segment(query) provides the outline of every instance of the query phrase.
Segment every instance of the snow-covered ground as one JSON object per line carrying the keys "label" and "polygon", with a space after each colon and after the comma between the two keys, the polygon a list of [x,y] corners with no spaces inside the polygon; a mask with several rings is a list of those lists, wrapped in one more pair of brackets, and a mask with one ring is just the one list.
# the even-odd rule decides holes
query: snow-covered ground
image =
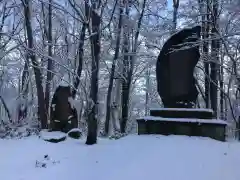
{"label": "snow-covered ground", "polygon": [[19,140],[0,140],[0,180],[240,180],[240,143],[234,142],[220,142],[206,138],[178,136],[151,136],[153,135],[143,136],[131,135],[117,140],[99,139],[98,144],[91,146],[84,145],[84,140],[67,139],[66,141],[57,144],[46,142],[35,136]]}

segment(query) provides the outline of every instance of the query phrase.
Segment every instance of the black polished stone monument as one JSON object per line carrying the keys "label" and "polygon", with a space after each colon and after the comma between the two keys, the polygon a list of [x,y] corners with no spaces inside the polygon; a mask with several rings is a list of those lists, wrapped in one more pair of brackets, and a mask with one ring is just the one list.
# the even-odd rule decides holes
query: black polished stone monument
{"label": "black polished stone monument", "polygon": [[165,108],[191,108],[195,105],[198,94],[197,89],[195,85],[195,79],[193,75],[194,69],[200,57],[199,50],[199,46],[197,42],[200,38],[201,26],[196,26],[188,29],[184,29],[171,36],[166,42],[163,47],[158,57],[156,67],[157,86],[158,92],[161,98]]}

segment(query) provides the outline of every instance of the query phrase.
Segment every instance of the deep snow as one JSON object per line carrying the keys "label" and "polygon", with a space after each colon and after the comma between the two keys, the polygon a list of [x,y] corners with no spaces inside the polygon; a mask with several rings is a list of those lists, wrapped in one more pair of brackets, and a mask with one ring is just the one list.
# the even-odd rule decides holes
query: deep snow
{"label": "deep snow", "polygon": [[[240,144],[236,142],[220,142],[208,138],[177,136],[146,135],[145,136],[130,135],[118,140],[99,139],[97,145],[89,146],[84,144],[85,140],[76,140],[68,138],[66,141],[57,144],[46,142],[35,136],[19,140],[0,140],[0,179],[3,180],[95,180],[240,180]],[[47,167],[41,167],[43,163]]]}

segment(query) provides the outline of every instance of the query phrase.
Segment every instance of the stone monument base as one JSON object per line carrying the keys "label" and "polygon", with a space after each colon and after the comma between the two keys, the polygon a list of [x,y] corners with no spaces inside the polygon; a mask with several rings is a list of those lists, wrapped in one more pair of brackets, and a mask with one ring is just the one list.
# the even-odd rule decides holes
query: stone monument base
{"label": "stone monument base", "polygon": [[196,136],[209,137],[221,141],[227,140],[225,136],[227,123],[225,121],[213,119],[213,111],[208,109],[187,109],[165,108],[159,109],[150,109],[150,115],[142,118],[137,119],[138,127],[138,135],[145,134],[150,134],[173,135],[179,135]]}

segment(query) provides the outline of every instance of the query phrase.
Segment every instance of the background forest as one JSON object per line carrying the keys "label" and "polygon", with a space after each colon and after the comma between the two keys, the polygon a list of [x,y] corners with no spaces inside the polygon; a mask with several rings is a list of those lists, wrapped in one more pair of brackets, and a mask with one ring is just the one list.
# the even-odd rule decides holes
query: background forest
{"label": "background forest", "polygon": [[201,59],[197,66],[195,75],[198,81],[197,87],[200,92],[198,102],[198,108],[212,108],[217,118],[229,121],[233,124],[229,131],[229,136],[235,136],[239,125],[239,114],[240,78],[239,74],[240,46],[240,2],[235,0],[114,0],[0,0],[0,100],[1,126],[0,133],[1,137],[17,136],[30,134],[35,130],[48,128],[49,114],[49,108],[53,94],[58,85],[62,84],[71,86],[73,90],[73,96],[70,103],[75,106],[78,112],[79,126],[84,132],[93,134],[97,131],[98,135],[106,135],[127,134],[136,131],[136,118],[148,114],[150,107],[161,107],[161,100],[156,89],[155,63],[162,46],[167,39],[177,30],[198,24],[202,25],[201,55]]}

